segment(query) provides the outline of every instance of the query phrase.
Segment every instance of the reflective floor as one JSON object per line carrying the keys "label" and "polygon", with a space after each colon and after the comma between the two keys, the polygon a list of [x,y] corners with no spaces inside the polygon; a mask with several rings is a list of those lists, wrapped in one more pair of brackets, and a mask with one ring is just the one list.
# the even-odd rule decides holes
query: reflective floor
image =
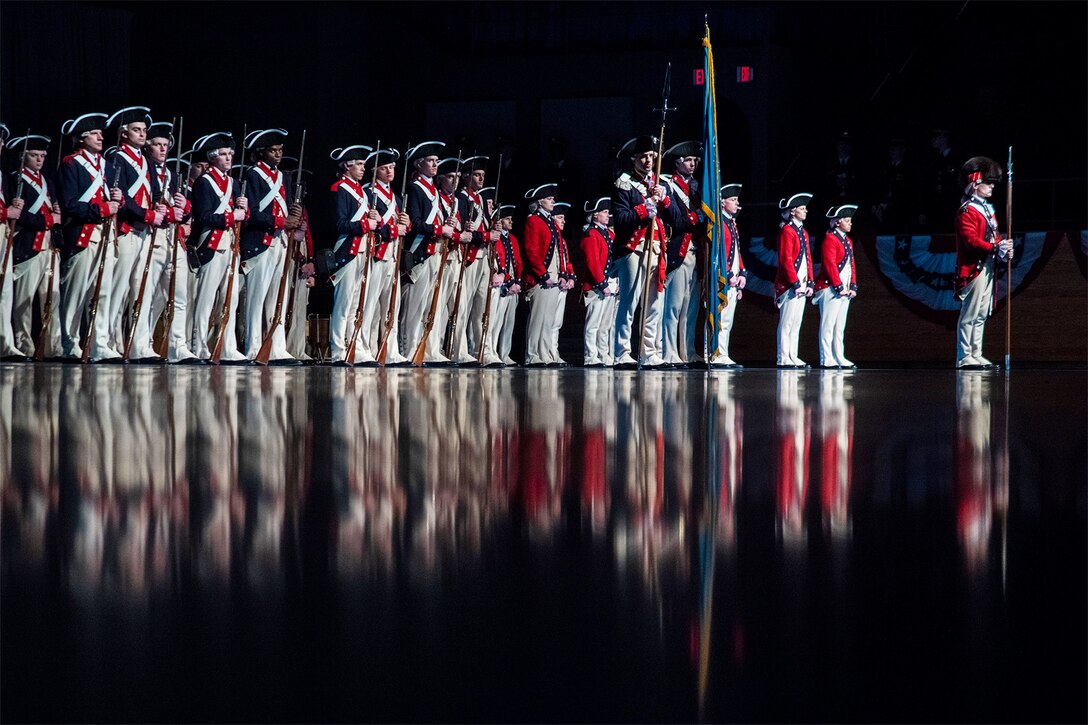
{"label": "reflective floor", "polygon": [[1088,377],[1083,370],[1016,370],[1012,375],[926,370],[701,373],[685,372],[238,369],[0,365],[0,479],[2,486],[0,617],[0,715],[4,721],[554,721],[1085,721],[1088,579],[1086,475]]}

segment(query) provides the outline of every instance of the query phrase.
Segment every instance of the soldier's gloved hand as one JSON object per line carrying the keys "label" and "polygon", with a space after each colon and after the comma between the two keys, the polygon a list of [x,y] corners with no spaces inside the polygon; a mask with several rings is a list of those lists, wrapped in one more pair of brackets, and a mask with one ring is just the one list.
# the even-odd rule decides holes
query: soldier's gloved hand
{"label": "soldier's gloved hand", "polygon": [[807,287],[802,287],[797,289],[794,293],[795,298],[803,298],[807,296]]}
{"label": "soldier's gloved hand", "polygon": [[504,275],[501,273],[496,273],[492,275],[491,284],[492,287],[495,288],[501,287],[504,280]]}
{"label": "soldier's gloved hand", "polygon": [[165,217],[165,207],[157,207],[154,213],[152,224],[153,226],[157,226],[161,225]]}
{"label": "soldier's gloved hand", "polygon": [[407,214],[401,211],[397,218],[397,224],[404,227],[408,226],[410,222],[409,218]]}
{"label": "soldier's gloved hand", "polygon": [[1012,239],[1004,239],[998,243],[998,253],[1001,259],[1005,259],[1007,258],[1011,259],[1014,253],[1014,247]]}
{"label": "soldier's gloved hand", "polygon": [[[108,204],[109,214],[112,216],[117,214],[120,207],[120,202],[111,200],[106,204]],[[9,209],[9,217],[12,215]]]}
{"label": "soldier's gloved hand", "polygon": [[730,277],[728,282],[728,286],[733,287],[738,287],[740,278],[736,275]]}
{"label": "soldier's gloved hand", "polygon": [[299,273],[301,277],[306,278],[313,278],[316,274],[316,270],[315,265],[311,262],[301,265]]}
{"label": "soldier's gloved hand", "polygon": [[471,232],[465,231],[460,233],[459,237],[459,241],[466,244],[472,241],[472,236]]}
{"label": "soldier's gloved hand", "polygon": [[739,289],[744,289],[746,285],[746,277],[743,275],[737,275],[738,282],[737,285]]}
{"label": "soldier's gloved hand", "polygon": [[[14,220],[20,218],[23,205],[20,203],[18,205],[14,202],[8,206],[7,213],[7,220]],[[16,198],[16,202],[22,202],[22,199]]]}
{"label": "soldier's gloved hand", "polygon": [[61,216],[61,208],[58,201],[57,203],[55,200],[52,206],[52,211],[55,216]]}
{"label": "soldier's gloved hand", "polygon": [[810,285],[805,288],[805,296],[808,297],[812,297],[814,293],[814,288]]}
{"label": "soldier's gloved hand", "polygon": [[441,236],[447,239],[452,239],[455,234],[455,228],[451,225],[444,225],[441,229]]}
{"label": "soldier's gloved hand", "polygon": [[244,210],[248,208],[248,198],[244,196],[239,196],[236,200],[236,207],[240,209]]}
{"label": "soldier's gloved hand", "polygon": [[179,192],[173,195],[172,202],[172,206],[177,207],[184,208],[186,199],[185,199],[184,195]]}
{"label": "soldier's gloved hand", "polygon": [[235,208],[232,213],[234,222],[239,223],[245,219],[245,210],[240,208]]}
{"label": "soldier's gloved hand", "polygon": [[655,202],[661,202],[664,198],[666,193],[664,187],[659,184],[653,187],[651,196]]}
{"label": "soldier's gloved hand", "polygon": [[739,302],[743,297],[743,293],[739,288],[737,292],[736,298]]}
{"label": "soldier's gloved hand", "polygon": [[119,203],[123,202],[123,197],[122,193],[119,189],[111,188],[109,195],[109,200],[115,202]]}
{"label": "soldier's gloved hand", "polygon": [[381,215],[374,209],[372,209],[368,212],[367,217],[371,224],[372,228],[377,226],[381,223],[382,219]]}
{"label": "soldier's gloved hand", "polygon": [[513,282],[508,288],[508,292],[511,294],[521,294],[522,288],[520,282]]}
{"label": "soldier's gloved hand", "polygon": [[645,205],[648,215],[651,219],[657,215],[657,209],[656,204],[652,203],[652,201],[648,199]]}

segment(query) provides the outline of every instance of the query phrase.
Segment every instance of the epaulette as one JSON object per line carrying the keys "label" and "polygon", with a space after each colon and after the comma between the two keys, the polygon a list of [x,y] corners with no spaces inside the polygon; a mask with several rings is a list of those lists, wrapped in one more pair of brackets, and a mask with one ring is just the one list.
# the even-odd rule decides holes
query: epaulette
{"label": "epaulette", "polygon": [[622,190],[628,190],[632,189],[632,180],[628,173],[623,173],[616,179],[615,184],[616,187]]}
{"label": "epaulette", "polygon": [[342,179],[337,179],[331,186],[329,190],[331,192],[337,192],[344,180]]}
{"label": "epaulette", "polygon": [[73,153],[63,157],[63,163],[67,163],[75,159],[79,152],[75,152]]}

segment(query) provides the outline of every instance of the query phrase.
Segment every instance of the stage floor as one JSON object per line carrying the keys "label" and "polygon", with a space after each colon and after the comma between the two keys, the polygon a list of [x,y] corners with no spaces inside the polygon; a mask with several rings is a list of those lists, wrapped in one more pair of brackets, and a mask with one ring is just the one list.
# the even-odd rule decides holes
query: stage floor
{"label": "stage floor", "polygon": [[0,364],[0,479],[2,486],[0,609],[0,717],[5,721],[1085,721],[1088,647],[1088,376],[1083,369],[1014,370],[1010,375],[932,370],[673,372],[184,368]]}

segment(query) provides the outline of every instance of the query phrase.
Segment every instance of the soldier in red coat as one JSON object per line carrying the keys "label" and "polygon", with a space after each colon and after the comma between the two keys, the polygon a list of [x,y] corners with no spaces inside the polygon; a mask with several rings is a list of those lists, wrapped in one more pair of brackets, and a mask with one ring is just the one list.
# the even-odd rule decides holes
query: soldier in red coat
{"label": "soldier in red coat", "polygon": [[820,366],[824,368],[856,368],[844,355],[844,332],[850,301],[857,295],[857,274],[852,241],[848,235],[852,227],[852,218],[857,209],[857,205],[844,205],[829,209],[826,215],[830,221],[830,228],[823,240],[821,247],[822,266],[820,274],[816,281],[813,304],[819,305],[821,310],[819,333],[820,355]]}
{"label": "soldier in red coat", "polygon": [[555,197],[557,189],[556,184],[544,184],[526,192],[525,197],[529,202],[530,214],[525,221],[524,236],[524,259],[526,270],[526,298],[532,302],[527,332],[528,337],[525,364],[530,367],[561,363],[550,348],[551,332],[566,292],[562,255],[563,243],[560,229],[556,224],[554,214],[556,203]]}
{"label": "soldier in red coat", "polygon": [[493,264],[490,283],[491,307],[483,365],[488,366],[500,366],[513,365],[514,361],[509,356],[511,348],[517,304],[521,290],[522,263],[517,239],[512,233],[514,205],[502,205],[492,216],[491,229],[500,234],[493,244]]}
{"label": "soldier in red coat", "polygon": [[783,220],[780,228],[778,263],[775,285],[776,303],[780,310],[780,319],[778,327],[777,366],[781,368],[804,368],[809,367],[797,355],[798,342],[806,297],[810,297],[814,294],[810,238],[802,225],[807,216],[807,205],[812,198],[812,194],[800,193],[779,202]]}
{"label": "soldier in red coat", "polygon": [[962,170],[965,185],[963,198],[956,221],[957,255],[956,294],[962,305],[957,327],[957,355],[956,368],[961,369],[981,369],[997,367],[982,355],[984,325],[992,310],[995,256],[1004,261],[1013,256],[1013,241],[998,234],[996,215],[989,201],[995,185],[1001,182],[1003,175],[1000,165],[987,157],[974,157],[966,162]]}
{"label": "soldier in red coat", "polygon": [[611,251],[614,236],[609,227],[611,219],[610,197],[601,197],[595,202],[587,202],[584,209],[587,214],[587,224],[583,227],[581,245],[586,264],[585,274],[582,281],[583,298],[586,310],[584,334],[584,367],[611,366],[614,362],[612,342],[615,326],[618,286]]}

